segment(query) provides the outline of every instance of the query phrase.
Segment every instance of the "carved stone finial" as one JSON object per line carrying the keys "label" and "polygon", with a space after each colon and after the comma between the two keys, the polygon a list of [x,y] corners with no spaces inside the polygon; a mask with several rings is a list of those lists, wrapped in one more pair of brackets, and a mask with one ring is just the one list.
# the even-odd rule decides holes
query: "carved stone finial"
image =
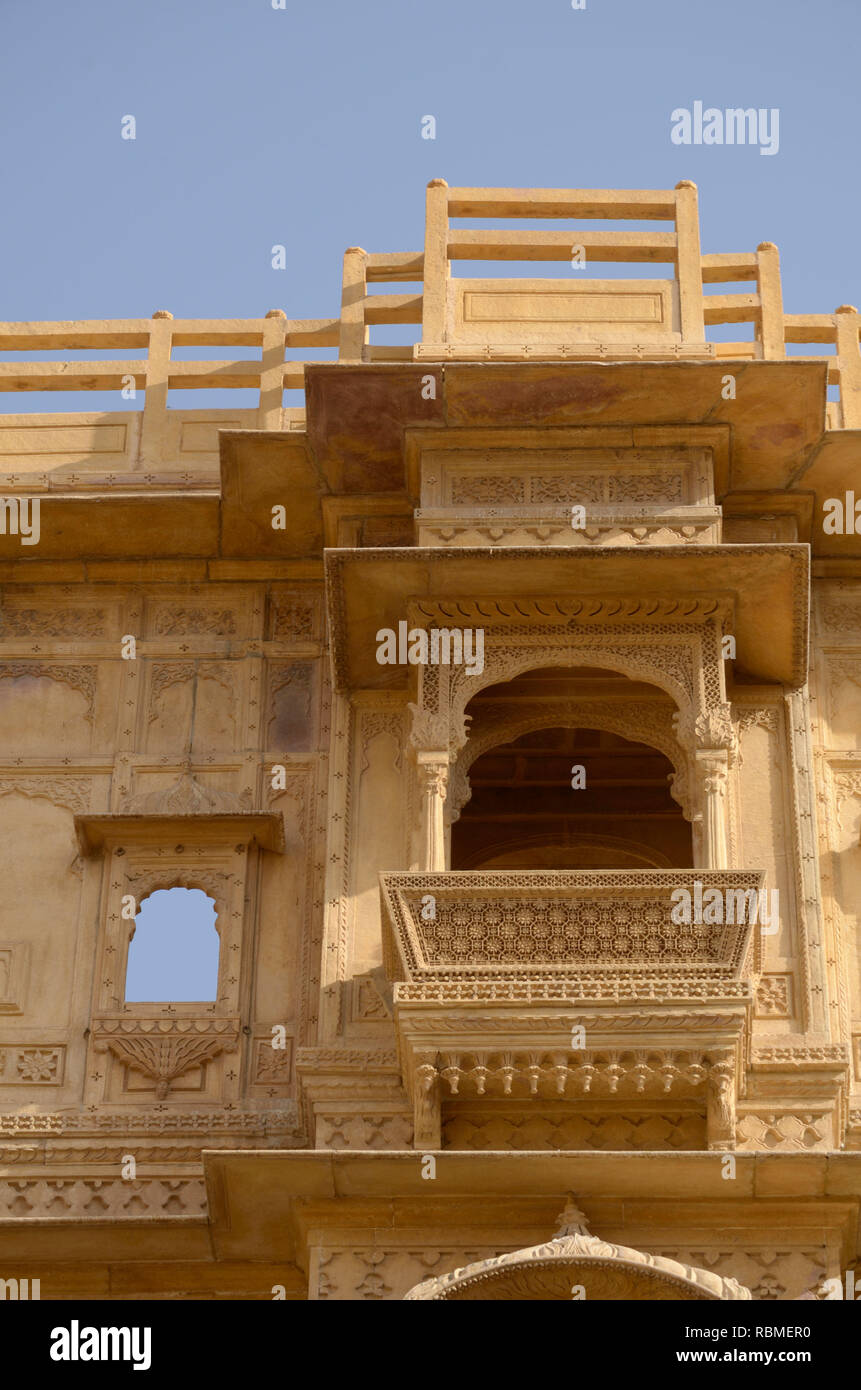
{"label": "carved stone finial", "polygon": [[170,815],[200,815],[248,810],[250,798],[243,793],[239,797],[206,788],[194,777],[187,760],[178,779],[166,789],[159,788],[145,795],[129,808],[140,813]]}
{"label": "carved stone finial", "polygon": [[286,312],[281,309],[270,309],[265,315],[265,319],[272,319],[277,318],[286,319]]}
{"label": "carved stone finial", "polygon": [[154,311],[152,318],[155,319],[163,319],[172,320],[174,316],[173,316],[172,312],[165,310]]}
{"label": "carved stone finial", "polygon": [[553,1239],[560,1239],[574,1235],[589,1236],[588,1220],[583,1212],[576,1204],[572,1193],[567,1193],[566,1198],[566,1204],[563,1211],[558,1218],[560,1225],[558,1229],[554,1234]]}
{"label": "carved stone finial", "polygon": [[857,314],[858,310],[857,307],[849,304],[843,304],[845,305],[838,306],[834,313],[840,314],[842,313],[853,314]]}
{"label": "carved stone finial", "polygon": [[778,249],[777,245],[773,242],[769,241],[764,241],[758,244],[757,249],[759,251],[768,251],[772,250],[777,251]]}
{"label": "carved stone finial", "polygon": [[697,184],[690,180],[680,180],[675,186],[675,190],[687,189],[691,189],[696,192],[697,190]]}
{"label": "carved stone finial", "polygon": [[436,178],[429,181],[427,185],[428,188],[438,188],[436,187],[449,188],[446,180],[440,178]]}

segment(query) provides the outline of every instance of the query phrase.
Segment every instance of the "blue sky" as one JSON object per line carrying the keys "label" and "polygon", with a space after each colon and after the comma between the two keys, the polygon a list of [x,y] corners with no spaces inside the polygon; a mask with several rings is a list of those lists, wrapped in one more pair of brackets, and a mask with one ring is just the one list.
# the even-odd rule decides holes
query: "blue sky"
{"label": "blue sky", "polygon": [[214,901],[201,891],[176,887],[154,891],[141,903],[129,949],[125,996],[127,1001],[189,1001],[215,1000],[217,993],[219,940],[215,927]]}
{"label": "blue sky", "polygon": [[[286,0],[286,10],[273,10],[271,0],[76,0],[75,5],[2,0],[0,75],[5,215],[0,220],[4,319],[146,317],[164,307],[178,316],[258,316],[277,306],[291,317],[322,317],[338,313],[342,252],[351,243],[377,251],[421,249],[425,182],[443,176],[452,185],[667,188],[686,177],[699,183],[704,251],[752,250],[764,239],[781,247],[786,311],[823,312],[860,300],[857,59],[861,11],[858,0],[591,0],[578,12],[566,0]],[[770,158],[751,146],[677,146],[670,141],[671,111],[703,104],[780,109],[780,149]],[[96,408],[93,394],[51,398],[53,409]],[[5,396],[4,410],[36,408],[36,396]],[[438,138],[421,139],[421,117],[433,114]],[[121,140],[121,119],[136,116],[136,140]],[[286,269],[271,269],[274,244],[286,246]],[[385,330],[391,341],[413,341],[413,329]],[[198,393],[185,405],[215,403]]]}

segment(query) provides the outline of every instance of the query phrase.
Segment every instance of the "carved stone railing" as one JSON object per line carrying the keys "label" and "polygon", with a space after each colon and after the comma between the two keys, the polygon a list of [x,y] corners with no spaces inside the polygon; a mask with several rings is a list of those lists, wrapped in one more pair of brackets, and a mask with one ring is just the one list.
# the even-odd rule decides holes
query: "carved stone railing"
{"label": "carved stone railing", "polygon": [[[641,973],[655,971],[727,979],[740,977],[751,935],[751,917],[758,916],[762,873],[753,871],[660,870],[460,872],[381,875],[386,925],[386,964],[391,978],[406,981],[485,980],[501,974],[538,980],[552,974],[574,982],[580,970]],[[689,894],[691,922],[683,922],[685,901],[678,892]],[[718,895],[722,921],[707,920],[718,915]]]}
{"label": "carved stone railing", "polygon": [[[144,319],[0,322],[0,349],[21,357],[0,363],[0,392],[116,391],[119,406],[145,391],[143,420],[134,411],[54,416],[39,421],[40,437],[28,437],[34,416],[13,416],[4,428],[13,430],[12,453],[35,456],[49,473],[59,452],[82,456],[116,452],[129,468],[167,463],[184,428],[189,455],[214,450],[217,425],[278,430],[303,427],[303,411],[283,406],[283,389],[303,389],[305,368],[316,364],[316,350],[337,348],[340,361],[380,362],[462,360],[624,360],[649,359],[785,360],[787,344],[830,345],[827,381],[841,392],[829,410],[829,429],[857,428],[861,420],[861,316],[853,305],[842,304],[831,314],[784,314],[778,248],[764,241],[752,253],[701,253],[697,187],[685,179],[669,190],[512,189],[451,187],[436,178],[427,187],[424,251],[371,253],[353,245],[344,253],[340,312],[326,317],[294,320],[277,308],[258,319],[175,319],[166,309]],[[259,391],[257,409],[176,412],[166,409],[169,389]],[[513,260],[555,262],[563,267],[563,278],[451,278],[454,261],[509,263]],[[672,265],[671,278],[607,281],[582,273],[602,263],[648,264],[657,261]],[[188,361],[173,354],[188,347],[259,348],[259,357]],[[368,342],[372,326],[421,325],[421,341],[411,345]],[[752,339],[735,342],[706,342],[707,327],[751,323]],[[30,353],[96,351],[99,360],[33,361]],[[705,294],[704,285],[750,281],[753,293]],[[595,217],[640,224],[638,231],[589,230]],[[392,283],[421,284],[421,293],[368,293],[371,288]],[[452,220],[512,220],[506,228],[452,226]],[[520,229],[522,219],[539,217],[557,223],[548,229]],[[288,349],[312,354],[302,361],[286,354]],[[572,231],[571,219],[588,224]]]}

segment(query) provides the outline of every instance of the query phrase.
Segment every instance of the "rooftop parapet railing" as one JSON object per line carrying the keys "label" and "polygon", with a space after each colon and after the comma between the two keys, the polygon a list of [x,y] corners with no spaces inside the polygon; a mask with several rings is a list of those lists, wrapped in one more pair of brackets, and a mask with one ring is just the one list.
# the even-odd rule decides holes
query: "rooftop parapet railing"
{"label": "rooftop parapet railing", "polygon": [[[428,185],[424,252],[371,253],[351,246],[344,257],[340,316],[290,320],[281,309],[251,319],[175,319],[164,310],[149,319],[0,323],[0,352],[88,351],[129,353],[128,357],[98,361],[0,361],[0,392],[116,391],[121,408],[131,388],[144,393],[143,411],[5,415],[0,423],[0,468],[12,459],[32,484],[41,468],[47,480],[60,469],[97,463],[134,472],[187,465],[193,475],[217,462],[217,428],[302,429],[305,412],[283,404],[284,390],[303,390],[306,366],[317,364],[314,349],[336,349],[341,362],[390,362],[423,360],[619,360],[674,356],[719,360],[776,360],[786,357],[786,344],[832,345],[835,352],[813,358],[827,361],[829,386],[839,388],[839,402],[828,402],[828,428],[861,428],[861,316],[850,304],[824,315],[784,314],[778,250],[765,241],[752,253],[701,253],[696,185],[684,180],[672,190],[531,190],[449,187],[439,179]],[[563,279],[453,279],[453,262],[571,262],[574,251],[583,261]],[[667,221],[670,231],[452,227],[452,219],[510,219]],[[193,411],[168,408],[169,390],[250,389],[259,393],[257,407],[229,410],[222,405]],[[670,264],[673,276],[662,280],[598,280],[582,276],[583,263]],[[173,351],[192,347],[259,348],[256,359],[178,360]],[[372,326],[421,324],[420,343],[370,343]],[[753,338],[737,342],[706,342],[709,326],[751,323]],[[752,293],[705,294],[704,285],[752,281]],[[372,293],[374,285],[421,282],[421,293]],[[308,352],[301,360],[286,358],[291,349]]]}

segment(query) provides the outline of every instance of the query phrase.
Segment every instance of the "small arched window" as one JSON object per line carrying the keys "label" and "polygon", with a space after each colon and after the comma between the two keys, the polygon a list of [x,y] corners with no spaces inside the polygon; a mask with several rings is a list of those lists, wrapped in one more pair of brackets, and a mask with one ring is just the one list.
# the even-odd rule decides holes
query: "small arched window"
{"label": "small arched window", "polygon": [[139,906],[128,954],[125,1002],[209,1002],[216,1000],[220,943],[216,925],[215,901],[201,890],[178,887],[153,891]]}

